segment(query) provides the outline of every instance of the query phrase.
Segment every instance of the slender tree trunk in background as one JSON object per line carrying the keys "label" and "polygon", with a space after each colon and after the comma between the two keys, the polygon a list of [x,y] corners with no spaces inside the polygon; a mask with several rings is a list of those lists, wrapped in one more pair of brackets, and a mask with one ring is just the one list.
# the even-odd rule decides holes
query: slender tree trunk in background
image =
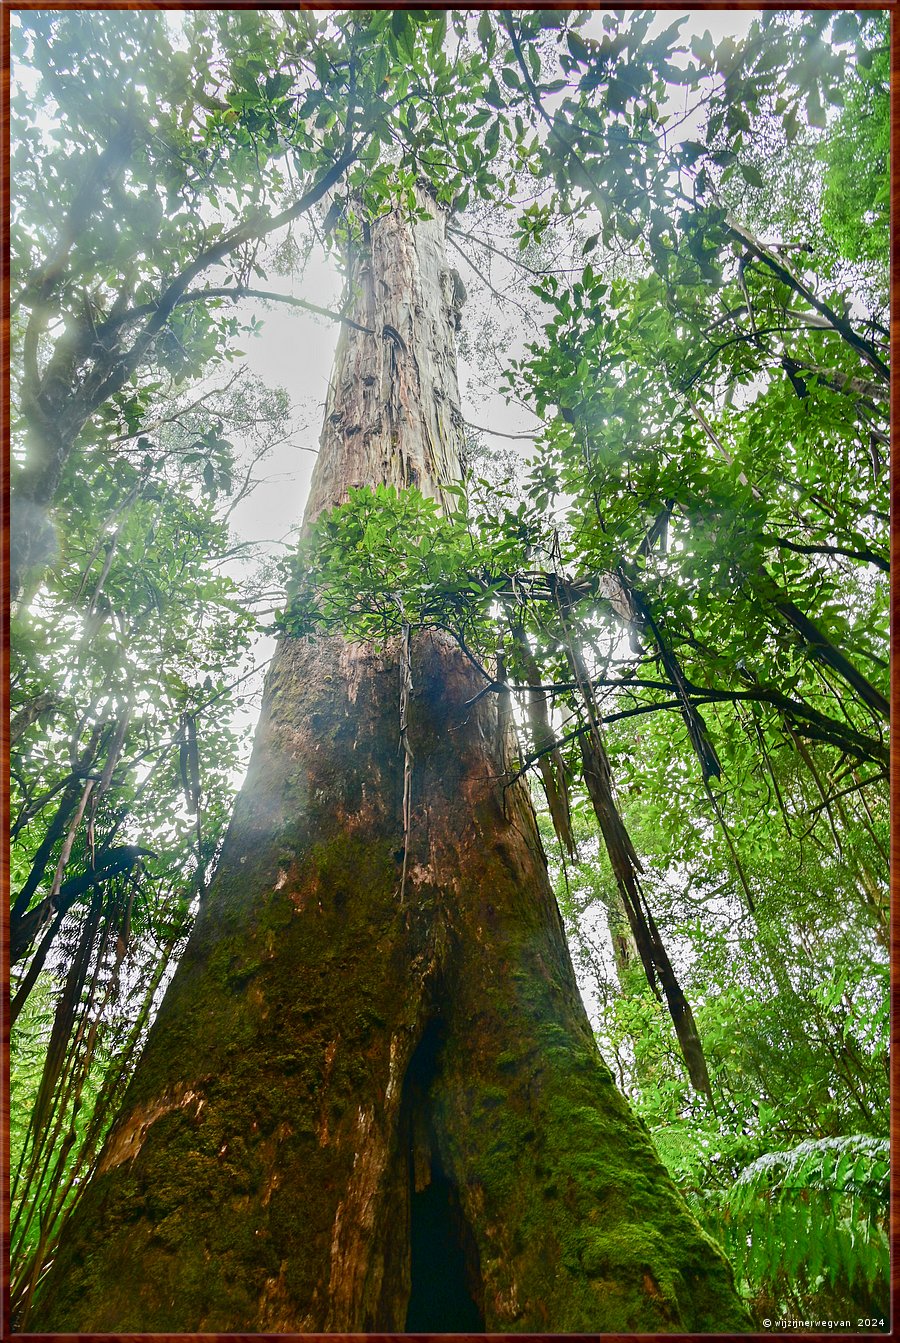
{"label": "slender tree trunk in background", "polygon": [[[270,671],[253,755],[216,874],[94,1177],[72,1219],[27,1329],[46,1331],[735,1331],[750,1327],[724,1259],[694,1223],[598,1054],[578,991],[524,781],[504,789],[510,741],[501,696],[468,704],[484,682],[458,649],[438,636],[413,638],[407,736],[413,753],[408,827],[404,825],[405,757],[399,746],[402,648],[378,650],[331,638],[283,641]],[[375,332],[342,334],[307,518],[344,498],[350,486],[384,481],[434,494],[459,475],[460,422],[455,368],[453,286],[445,268],[442,216],[410,226],[397,211],[372,226],[371,257],[359,274],[358,322]]]}
{"label": "slender tree trunk in background", "polygon": [[70,349],[71,341],[63,338],[45,373],[43,395],[34,395],[30,376],[23,389],[22,410],[28,429],[28,454],[26,463],[17,476],[10,497],[10,594],[13,601],[25,596],[28,600],[39,585],[44,571],[57,555],[58,545],[50,511],[69,457],[87,418],[76,406],[72,389],[78,385],[74,352]]}
{"label": "slender tree trunk in background", "polygon": [[637,946],[628,920],[623,898],[618,889],[613,889],[608,892],[604,901],[607,913],[607,925],[611,941],[619,986],[624,995],[633,991],[633,976],[638,975],[638,983],[644,983],[644,978]]}

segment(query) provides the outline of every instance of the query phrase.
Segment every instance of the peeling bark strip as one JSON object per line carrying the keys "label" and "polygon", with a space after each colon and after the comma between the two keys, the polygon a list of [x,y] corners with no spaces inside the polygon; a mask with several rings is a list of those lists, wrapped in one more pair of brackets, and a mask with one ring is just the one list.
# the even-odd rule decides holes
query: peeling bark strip
{"label": "peeling bark strip", "polygon": [[529,688],[526,705],[533,749],[539,753],[538,765],[553,826],[558,839],[570,857],[576,857],[576,848],[571,827],[570,803],[564,762],[561,751],[555,745],[555,736],[550,721],[546,694],[537,688],[541,681],[540,671],[529,646],[523,626],[510,617],[510,629],[517,657],[522,665]]}
{"label": "peeling bark strip", "polygon": [[105,1147],[98,1169],[99,1174],[112,1169],[124,1161],[133,1160],[137,1157],[150,1126],[164,1115],[178,1109],[193,1106],[195,1119],[200,1116],[204,1103],[203,1097],[186,1083],[180,1087],[165,1093],[154,1102],[140,1106],[125,1119],[117,1124],[114,1137]]}
{"label": "peeling bark strip", "polygon": [[680,985],[642,891],[639,876],[643,869],[614,800],[609,762],[599,732],[595,731],[580,739],[584,777],[636,947],[650,985],[659,998],[661,985],[691,1082],[695,1089],[712,1100],[712,1090],[702,1043],[691,1008]]}
{"label": "peeling bark strip", "polygon": [[[282,641],[270,670],[252,759],[212,883],[94,1177],[70,1220],[28,1327],[47,1332],[403,1332],[410,1322],[423,1332],[728,1332],[750,1328],[725,1260],[693,1220],[601,1061],[580,998],[524,781],[503,788],[508,741],[502,696],[477,696],[482,677],[447,639],[421,634],[408,640],[415,676],[406,696],[405,722],[416,771],[402,847],[406,750],[398,750],[398,691],[404,640],[380,650],[331,638]],[[439,217],[413,228],[397,212],[373,224],[371,261],[360,269],[359,325],[395,332],[383,340],[351,328],[341,343],[307,518],[343,497],[350,485],[388,481],[436,494],[460,473],[452,310],[447,298]]]}

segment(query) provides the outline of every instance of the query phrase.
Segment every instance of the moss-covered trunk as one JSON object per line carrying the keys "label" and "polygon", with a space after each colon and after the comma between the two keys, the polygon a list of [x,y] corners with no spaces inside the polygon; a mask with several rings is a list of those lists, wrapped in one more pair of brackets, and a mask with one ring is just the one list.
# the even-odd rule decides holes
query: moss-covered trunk
{"label": "moss-covered trunk", "polygon": [[[524,782],[504,788],[509,738],[502,699],[475,696],[483,681],[460,651],[438,636],[412,639],[408,737],[413,754],[409,824],[404,826],[404,754],[399,750],[400,649],[372,650],[336,638],[284,641],[273,662],[248,777],[235,808],[221,862],[95,1175],[73,1217],[27,1328],[77,1332],[640,1331],[734,1331],[748,1326],[726,1263],[688,1213],[600,1059],[581,1003]],[[373,226],[371,260],[361,276],[357,320],[373,334],[352,329],[343,336],[307,516],[341,499],[350,485],[386,480],[435,493],[458,474],[459,419],[453,349],[456,287],[444,268],[441,217],[411,227],[397,212]]]}

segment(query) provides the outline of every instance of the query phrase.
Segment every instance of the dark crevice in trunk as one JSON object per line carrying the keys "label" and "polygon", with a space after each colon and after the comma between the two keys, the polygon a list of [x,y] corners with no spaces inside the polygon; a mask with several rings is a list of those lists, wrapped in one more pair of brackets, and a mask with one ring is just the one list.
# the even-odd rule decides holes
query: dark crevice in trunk
{"label": "dark crevice in trunk", "polygon": [[412,1195],[410,1248],[411,1252],[411,1286],[405,1331],[412,1333],[483,1333],[485,1327],[482,1313],[473,1297],[471,1253],[477,1253],[470,1229],[462,1216],[456,1189],[435,1161],[430,1184],[422,1191]]}
{"label": "dark crevice in trunk", "polygon": [[429,1024],[410,1064],[405,1085],[406,1122],[403,1127],[408,1137],[410,1216],[409,1220],[410,1292],[404,1331],[411,1333],[484,1333],[484,1295],[477,1244],[462,1210],[458,1190],[439,1158],[431,1096],[432,1086],[437,1075],[443,1034],[442,1022],[435,1020]]}

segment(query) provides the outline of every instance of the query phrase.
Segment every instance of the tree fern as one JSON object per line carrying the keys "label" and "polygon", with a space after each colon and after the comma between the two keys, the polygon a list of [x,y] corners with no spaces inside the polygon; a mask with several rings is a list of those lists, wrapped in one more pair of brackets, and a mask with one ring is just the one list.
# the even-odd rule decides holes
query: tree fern
{"label": "tree fern", "polygon": [[836,1291],[851,1289],[871,1304],[887,1295],[889,1260],[887,1229],[889,1186],[889,1143],[866,1134],[806,1141],[791,1150],[767,1153],[746,1167],[728,1191],[691,1195],[695,1209],[709,1232],[723,1243],[749,1296],[792,1311],[799,1305],[809,1306]]}

